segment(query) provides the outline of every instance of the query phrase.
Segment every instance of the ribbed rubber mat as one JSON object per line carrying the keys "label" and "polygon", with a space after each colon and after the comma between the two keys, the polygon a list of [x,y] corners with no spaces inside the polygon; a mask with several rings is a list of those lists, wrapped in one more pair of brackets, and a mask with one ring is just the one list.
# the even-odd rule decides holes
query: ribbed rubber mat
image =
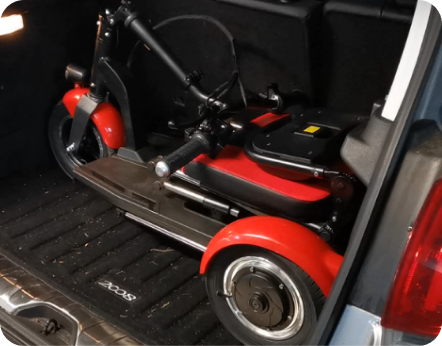
{"label": "ribbed rubber mat", "polygon": [[[41,173],[22,174],[0,181],[0,252],[36,276],[146,344],[204,344],[235,345],[239,343],[223,328],[212,309],[206,294],[203,278],[198,274],[201,255],[154,232],[118,216],[112,205],[81,184],[75,184],[58,169]],[[112,283],[112,287],[103,287],[97,283],[106,281]]]}

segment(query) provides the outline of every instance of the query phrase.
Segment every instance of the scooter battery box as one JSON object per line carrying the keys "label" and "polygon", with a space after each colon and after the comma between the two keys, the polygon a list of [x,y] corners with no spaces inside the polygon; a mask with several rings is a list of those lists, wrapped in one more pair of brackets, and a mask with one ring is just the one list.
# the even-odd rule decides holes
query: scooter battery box
{"label": "scooter battery box", "polygon": [[329,166],[338,160],[340,156],[340,150],[344,140],[349,131],[366,119],[366,117],[356,115],[340,113],[322,109],[313,109],[296,114],[294,114],[266,127],[264,131],[255,136],[253,143],[253,150],[260,154],[294,162],[314,165]]}

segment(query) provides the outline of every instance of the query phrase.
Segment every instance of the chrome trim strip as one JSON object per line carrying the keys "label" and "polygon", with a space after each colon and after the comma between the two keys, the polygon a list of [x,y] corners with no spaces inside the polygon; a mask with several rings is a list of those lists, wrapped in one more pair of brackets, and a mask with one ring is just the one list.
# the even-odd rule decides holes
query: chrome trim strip
{"label": "chrome trim strip", "polygon": [[165,229],[146,220],[136,216],[130,213],[126,212],[125,215],[128,218],[136,222],[153,229],[169,237],[181,242],[198,250],[204,252],[206,251],[207,247],[202,245],[187,238],[179,235],[175,233],[169,231]]}
{"label": "chrome trim strip", "polygon": [[132,345],[141,346],[142,344],[125,333],[114,327],[101,318],[93,314],[81,305],[73,301],[30,274],[4,257],[0,255],[0,307],[12,316],[16,316],[21,312],[36,307],[46,307],[58,312],[72,322],[75,327],[75,331],[71,337],[70,345],[76,346],[91,345]]}

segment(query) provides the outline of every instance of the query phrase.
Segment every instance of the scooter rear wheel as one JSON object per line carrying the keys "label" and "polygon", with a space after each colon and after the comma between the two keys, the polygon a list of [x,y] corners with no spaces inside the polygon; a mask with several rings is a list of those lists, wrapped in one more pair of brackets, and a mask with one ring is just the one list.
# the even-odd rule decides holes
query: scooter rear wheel
{"label": "scooter rear wheel", "polygon": [[225,250],[215,257],[208,270],[206,278],[206,286],[211,303],[220,320],[232,334],[245,344],[270,345],[302,345],[308,341],[317,323],[317,319],[325,301],[324,295],[316,284],[300,267],[280,256],[267,250],[250,246],[237,246]]}
{"label": "scooter rear wheel", "polygon": [[91,122],[89,123],[77,154],[75,155],[67,151],[68,141],[72,124],[72,118],[68,111],[61,101],[54,109],[49,120],[48,132],[50,145],[53,153],[60,166],[69,177],[74,178],[73,172],[75,168],[99,159],[114,155],[114,150],[110,148],[105,144],[101,135],[95,125]]}

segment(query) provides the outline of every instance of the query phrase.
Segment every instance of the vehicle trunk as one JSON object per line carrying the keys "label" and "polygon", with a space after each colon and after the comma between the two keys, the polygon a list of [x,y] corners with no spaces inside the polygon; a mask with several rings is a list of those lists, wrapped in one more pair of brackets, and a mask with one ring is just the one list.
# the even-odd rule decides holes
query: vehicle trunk
{"label": "vehicle trunk", "polygon": [[[1,181],[2,198],[0,204],[0,241],[2,254],[52,286],[62,293],[89,308],[98,315],[146,344],[235,344],[235,339],[223,329],[211,308],[206,295],[203,278],[198,274],[200,254],[120,217],[111,204],[80,184],[74,184],[59,168],[45,171],[17,174]],[[136,296],[136,300],[130,302],[97,284],[107,280]]]}
{"label": "vehicle trunk", "polygon": [[[48,144],[46,129],[51,110],[71,86],[63,77],[66,64],[73,63],[89,68],[93,58],[97,14],[101,5],[111,6],[111,2],[83,0],[72,2],[43,0],[19,2],[9,7],[5,14],[21,13],[24,18],[24,30],[0,37],[0,204],[0,254],[55,289],[144,344],[239,344],[223,327],[212,310],[205,291],[204,278],[198,274],[201,254],[126,219],[107,201],[80,183],[74,183],[56,166]],[[386,98],[408,34],[414,7],[400,7],[395,1],[356,2],[344,0],[287,2],[212,0],[134,0],[143,16],[155,25],[168,18],[186,14],[210,15],[220,20],[237,39],[244,86],[256,92],[262,92],[268,83],[277,82],[286,93],[298,88],[308,95],[313,105],[342,112],[369,116],[374,102]],[[205,21],[177,22],[160,29],[165,39],[192,70],[201,69],[205,74],[203,85],[212,90],[230,77],[232,69],[228,41]],[[144,98],[143,110],[155,131],[162,132],[170,119],[187,119],[196,117],[196,106],[162,64],[143,47],[136,53],[132,68]],[[125,33],[121,33],[117,55],[123,62],[128,58],[136,41]],[[99,286],[106,281],[137,298],[130,301]]]}

